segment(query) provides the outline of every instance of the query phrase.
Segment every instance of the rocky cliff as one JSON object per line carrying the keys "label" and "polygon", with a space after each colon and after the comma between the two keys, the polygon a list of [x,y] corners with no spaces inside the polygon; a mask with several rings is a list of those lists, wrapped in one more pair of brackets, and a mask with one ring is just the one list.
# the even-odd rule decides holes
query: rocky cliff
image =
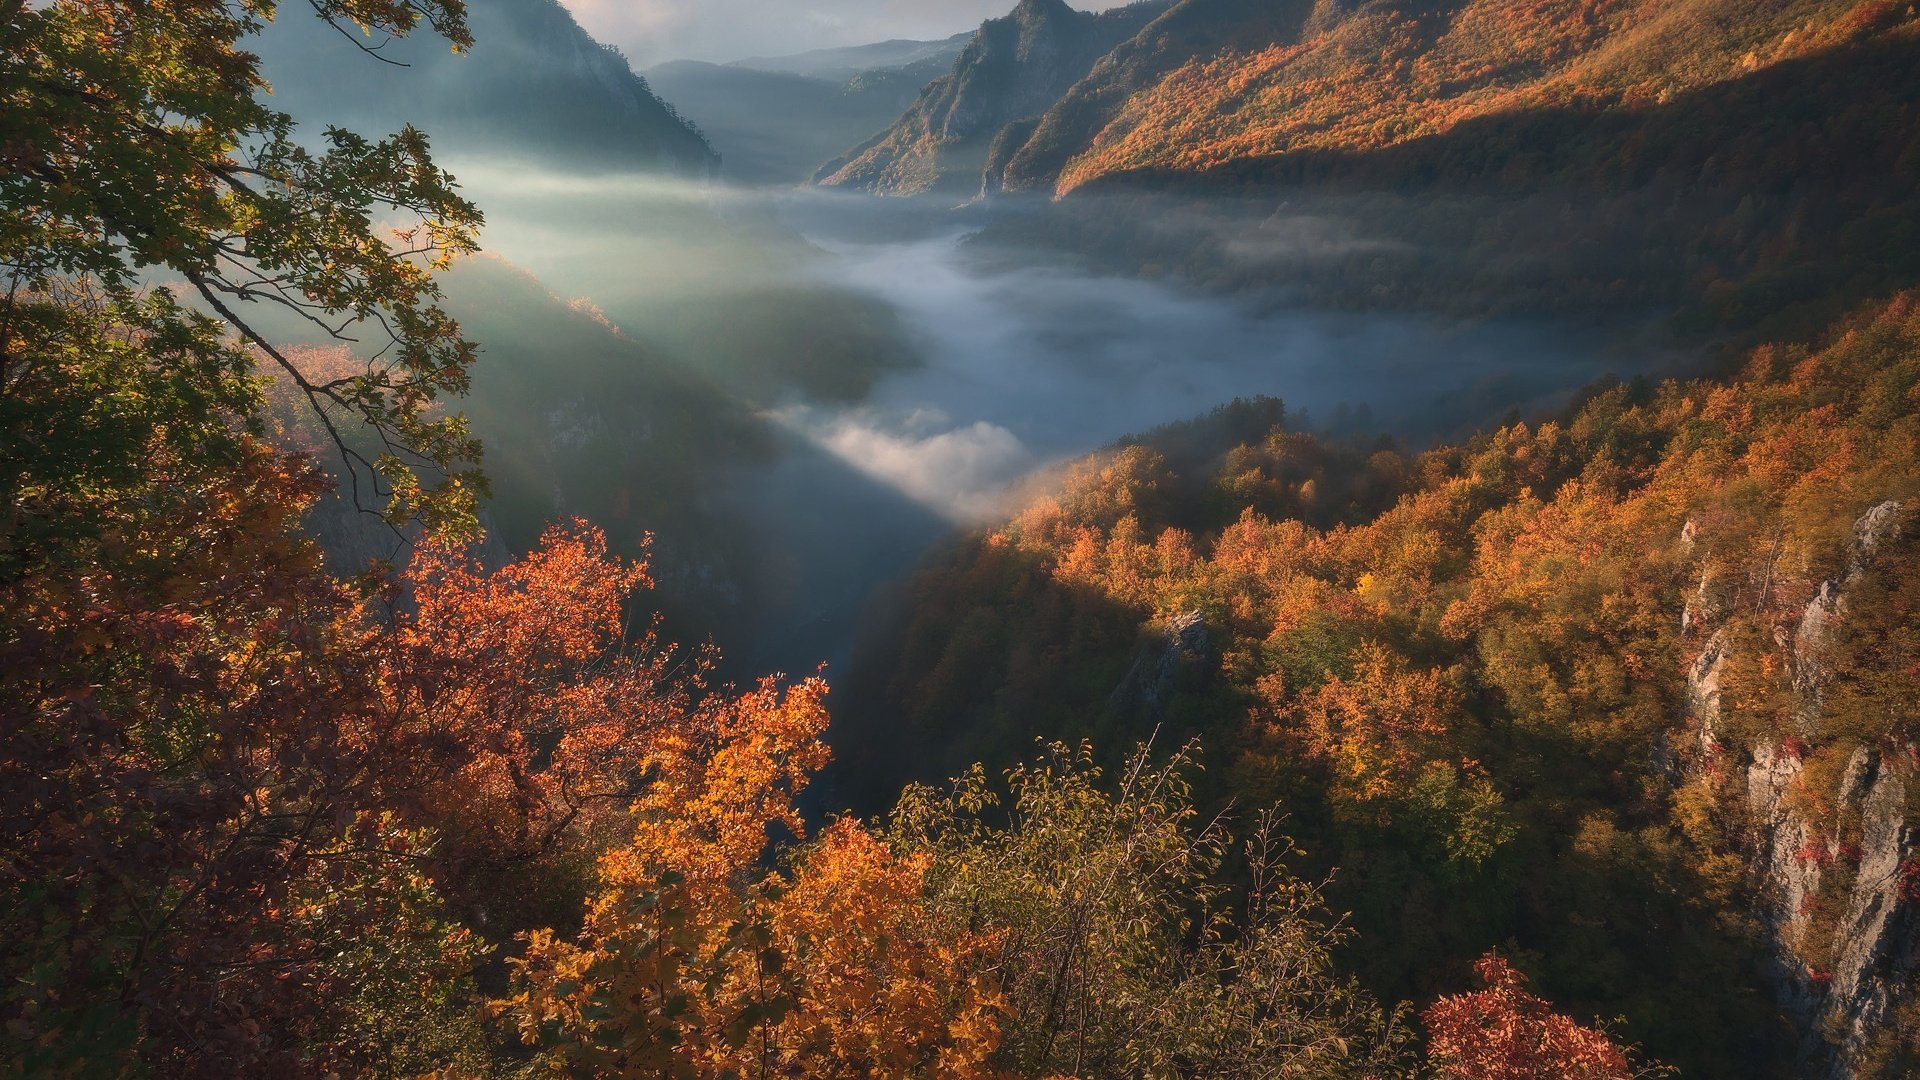
{"label": "rocky cliff", "polygon": [[1010,15],[985,23],[954,64],[953,71],[928,85],[896,125],[822,169],[816,179],[824,185],[856,188],[889,195],[937,194],[967,196],[979,192],[983,167],[996,136],[1010,124],[1043,114],[1105,55],[1133,35],[1168,5],[1157,0],[1098,14],[1077,11],[1061,0],[1023,0]]}
{"label": "rocky cliff", "polygon": [[[1730,780],[1721,785],[1745,860],[1774,953],[1769,983],[1786,1019],[1801,1033],[1800,1062],[1804,1074],[1841,1079],[1876,1074],[1877,1044],[1899,1007],[1911,999],[1920,958],[1915,918],[1920,902],[1920,864],[1909,779],[1916,759],[1915,746],[1857,744],[1842,758],[1850,740],[1847,726],[1833,715],[1828,692],[1846,673],[1850,607],[1860,591],[1884,587],[1883,577],[1912,572],[1911,551],[1895,550],[1912,535],[1911,513],[1899,502],[1876,504],[1855,522],[1837,575],[1794,582],[1777,549],[1759,562],[1759,580],[1734,581],[1705,568],[1682,617],[1685,633],[1704,639],[1686,680],[1701,772]],[[1800,607],[1782,605],[1771,615],[1773,651],[1790,657],[1790,693],[1782,704],[1791,734],[1748,741],[1726,727],[1723,702],[1733,670],[1742,662],[1740,604],[1794,593],[1811,594]],[[1690,521],[1681,541],[1690,565],[1699,568],[1710,540]],[[1809,750],[1817,746],[1845,764],[1838,774],[1808,768]]]}

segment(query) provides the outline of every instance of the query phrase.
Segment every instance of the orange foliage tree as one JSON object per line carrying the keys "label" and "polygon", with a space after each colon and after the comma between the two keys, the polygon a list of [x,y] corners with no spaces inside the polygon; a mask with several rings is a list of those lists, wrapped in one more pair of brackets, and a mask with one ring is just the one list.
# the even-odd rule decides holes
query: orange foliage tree
{"label": "orange foliage tree", "polygon": [[1526,979],[1495,952],[1486,953],[1474,966],[1486,989],[1439,999],[1421,1015],[1430,1037],[1429,1058],[1442,1076],[1464,1080],[1628,1080],[1637,1075],[1624,1052],[1602,1031],[1582,1026],[1571,1019],[1553,1012],[1550,1003],[1526,991]]}
{"label": "orange foliage tree", "polygon": [[555,1064],[609,1076],[990,1075],[987,1060],[999,1043],[996,999],[974,960],[988,939],[942,926],[921,905],[926,859],[898,857],[854,822],[836,823],[795,857],[791,876],[756,870],[774,829],[798,835],[803,826],[793,801],[825,759],[823,684],[814,679],[782,692],[772,681],[714,713],[706,744],[670,739],[657,748],[657,782],[636,805],[632,840],[600,860],[601,886],[577,943],[537,930],[515,965],[515,994],[499,1008],[515,1020],[525,1043],[545,1046]]}

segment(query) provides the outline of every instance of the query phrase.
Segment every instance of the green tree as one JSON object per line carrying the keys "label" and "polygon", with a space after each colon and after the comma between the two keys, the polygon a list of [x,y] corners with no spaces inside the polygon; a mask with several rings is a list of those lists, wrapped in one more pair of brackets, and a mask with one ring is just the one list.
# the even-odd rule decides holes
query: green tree
{"label": "green tree", "polygon": [[[481,216],[433,163],[424,134],[410,128],[380,141],[327,127],[314,147],[295,139],[292,119],[264,104],[258,59],[243,46],[276,11],[270,0],[187,0],[159,5],[113,0],[63,0],[43,6],[0,0],[0,381],[11,404],[26,400],[22,380],[61,381],[74,310],[60,294],[77,286],[97,296],[96,325],[131,341],[171,344],[148,357],[177,395],[159,422],[204,426],[214,415],[250,420],[256,409],[239,394],[240,357],[217,347],[211,327],[179,305],[138,299],[142,284],[180,289],[216,314],[310,400],[343,456],[356,497],[384,497],[387,516],[398,523],[419,514],[435,525],[469,529],[484,484],[475,466],[480,452],[462,417],[434,408],[441,397],[464,391],[475,348],[438,306],[433,271],[474,248]],[[470,44],[460,0],[311,0],[314,11],[350,37],[405,34],[424,24],[461,49]],[[268,308],[290,313],[344,340],[357,340],[370,359],[362,371],[313,382],[254,325]],[[9,473],[68,464],[83,451],[29,439],[28,418],[15,409],[5,432]],[[8,475],[11,515],[51,516],[61,508],[20,505],[19,487],[34,478]],[[86,441],[93,430],[84,424],[57,434]],[[93,452],[138,453],[125,440]],[[67,308],[64,319],[47,315],[48,305]]]}
{"label": "green tree", "polygon": [[[1003,797],[978,765],[944,794],[923,786],[907,789],[887,835],[904,854],[930,859],[926,902],[958,928],[990,928],[998,936],[986,966],[1005,994],[1005,1060],[1019,1076],[1374,1077],[1411,1074],[1410,1031],[1399,1014],[1381,1008],[1361,987],[1336,973],[1333,956],[1350,932],[1326,912],[1317,887],[1290,874],[1282,860],[1297,854],[1267,814],[1238,843],[1222,818],[1204,819],[1192,803],[1190,779],[1197,766],[1190,748],[1161,764],[1138,752],[1110,791],[1088,747],[1053,746],[1039,762],[1010,770]],[[1237,855],[1241,882],[1230,886],[1222,867]]]}

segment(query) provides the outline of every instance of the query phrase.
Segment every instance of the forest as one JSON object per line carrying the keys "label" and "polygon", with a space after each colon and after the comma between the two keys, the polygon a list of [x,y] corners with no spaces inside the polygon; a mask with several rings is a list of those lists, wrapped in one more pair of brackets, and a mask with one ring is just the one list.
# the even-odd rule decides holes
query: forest
{"label": "forest", "polygon": [[[1733,380],[1599,385],[1568,415],[1416,454],[1289,431],[1281,403],[1250,400],[1072,465],[1060,488],[918,577],[902,624],[877,637],[850,691],[881,699],[851,715],[902,717],[854,740],[878,761],[925,760],[933,773],[1021,755],[1036,729],[1122,748],[1162,730],[1195,733],[1210,764],[1203,805],[1285,805],[1292,833],[1359,935],[1349,954],[1375,985],[1409,998],[1432,992],[1490,942],[1533,956],[1542,985],[1586,1014],[1634,1017],[1625,1030],[1696,1075],[1765,1075],[1781,1053],[1773,1008],[1746,972],[1764,952],[1769,900],[1751,895],[1740,846],[1751,834],[1805,830],[1787,861],[1821,870],[1789,912],[1802,983],[1831,987],[1874,812],[1859,799],[1863,772],[1896,778],[1912,767],[1914,546],[1903,516],[1913,504],[1920,317],[1906,295],[1845,322],[1821,347],[1759,348]],[[1754,760],[1790,761],[1791,785],[1767,806],[1749,795]],[[1920,866],[1903,848],[1883,885],[1909,895]],[[1911,815],[1911,797],[1897,781],[1883,793]]]}
{"label": "forest", "polygon": [[[1428,447],[1309,421],[1275,397],[1247,397],[1062,464],[1009,515],[954,538],[900,589],[844,670],[742,675],[718,642],[675,632],[732,618],[665,610],[656,549],[744,544],[699,501],[731,466],[767,452],[765,416],[796,384],[849,400],[865,394],[900,327],[868,304],[787,294],[813,351],[695,310],[665,333],[723,333],[731,365],[711,384],[652,365],[650,345],[478,251],[487,219],[412,125],[384,137],[300,126],[263,91],[273,69],[253,47],[274,19],[320,18],[377,71],[384,37],[458,55],[480,46],[461,0],[57,0],[0,0],[0,935],[0,1072],[26,1077],[1265,1077],[1628,1080],[1665,1076],[1911,1075],[1920,1065],[1920,1005],[1913,997],[1920,785],[1920,301],[1874,253],[1824,247],[1817,225],[1739,235],[1756,273],[1818,254],[1825,273],[1792,318],[1723,336],[1717,374],[1599,381],[1564,408]],[[645,434],[624,442],[588,421],[562,446],[534,421],[599,394],[644,402]],[[629,475],[543,527],[533,454],[542,445],[567,485]],[[528,355],[547,347],[599,358],[564,372],[489,364],[481,335]],[[675,119],[682,171],[707,169],[709,148]],[[1728,320],[1741,309],[1701,272],[1686,286]],[[519,457],[490,456],[476,428],[506,432]],[[1102,152],[1152,160],[1138,140]]]}

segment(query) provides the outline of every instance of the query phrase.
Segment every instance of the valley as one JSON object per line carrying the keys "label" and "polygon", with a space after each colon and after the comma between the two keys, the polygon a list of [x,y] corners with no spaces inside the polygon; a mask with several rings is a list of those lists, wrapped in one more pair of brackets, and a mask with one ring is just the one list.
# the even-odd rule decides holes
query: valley
{"label": "valley", "polygon": [[[523,278],[493,272],[485,285],[455,277],[454,311],[486,335],[501,364],[477,383],[470,412],[494,455],[495,518],[505,536],[529,544],[547,519],[575,514],[653,534],[665,603],[707,615],[684,624],[691,635],[713,634],[745,672],[843,666],[866,609],[941,541],[1009,512],[1020,494],[1074,457],[1237,398],[1282,397],[1304,424],[1351,438],[1387,438],[1414,449],[1510,414],[1548,413],[1596,378],[1675,375],[1690,361],[1648,314],[1598,327],[1538,317],[1485,318],[1303,307],[1275,290],[1216,296],[1179,284],[1110,276],[1065,262],[1043,265],[979,240],[995,215],[831,193],[761,191],[720,182],[685,187],[611,175],[584,182],[517,171],[496,184],[480,168],[461,171],[493,210],[490,250]],[[587,310],[617,339],[597,347],[550,330],[529,338],[525,316],[503,321],[500,306],[516,290],[554,294],[552,319],[582,324]],[[583,355],[612,346],[659,373],[581,387],[528,417],[525,403],[579,377]],[[508,390],[505,372],[531,365],[563,381]],[[666,384],[705,396],[674,406],[678,421],[659,415]],[[609,455],[631,461],[630,472],[608,474]],[[1303,225],[1322,232],[1339,227],[1317,216]],[[709,224],[675,236],[692,214]],[[614,455],[624,432],[642,436]],[[662,469],[681,486],[660,488]]]}

